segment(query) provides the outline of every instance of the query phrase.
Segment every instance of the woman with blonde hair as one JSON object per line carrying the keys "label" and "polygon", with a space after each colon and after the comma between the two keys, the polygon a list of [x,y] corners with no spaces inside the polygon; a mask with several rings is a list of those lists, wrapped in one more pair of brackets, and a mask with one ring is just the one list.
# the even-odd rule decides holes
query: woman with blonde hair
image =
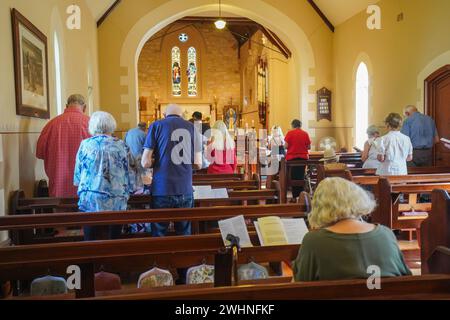
{"label": "woman with blonde hair", "polygon": [[412,275],[405,263],[403,255],[398,246],[396,237],[390,229],[384,226],[366,223],[362,218],[370,214],[376,208],[376,203],[372,194],[364,190],[354,183],[341,178],[327,178],[321,182],[315,192],[312,202],[312,210],[309,216],[310,226],[314,229],[305,236],[298,256],[294,263],[294,276],[296,281],[312,281],[368,278],[367,270],[369,266],[378,266],[382,277],[390,277]]}
{"label": "woman with blonde hair", "polygon": [[208,174],[231,174],[235,173],[237,164],[236,149],[235,142],[233,138],[230,134],[227,127],[224,122],[220,120],[216,122],[211,130],[211,138],[208,144],[207,151],[207,157],[210,164],[208,168]]}

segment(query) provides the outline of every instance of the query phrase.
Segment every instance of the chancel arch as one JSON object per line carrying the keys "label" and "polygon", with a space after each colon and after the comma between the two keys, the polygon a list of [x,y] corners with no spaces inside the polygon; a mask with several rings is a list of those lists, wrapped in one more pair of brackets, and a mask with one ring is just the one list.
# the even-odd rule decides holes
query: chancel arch
{"label": "chancel arch", "polygon": [[[315,61],[312,47],[304,31],[290,18],[276,8],[261,0],[243,1],[232,0],[223,5],[223,12],[248,18],[268,28],[275,33],[292,50],[292,57],[289,62],[289,68],[296,72],[290,72],[288,84],[290,93],[288,107],[293,114],[304,119],[304,128],[309,129],[308,120],[313,119],[314,114],[307,109],[314,101],[314,96],[310,87],[315,83],[314,77],[311,72],[315,67]],[[216,5],[207,1],[199,0],[197,6],[176,1],[170,1],[154,9],[139,20],[131,29],[123,43],[120,60],[122,67],[128,72],[121,78],[121,84],[127,86],[128,90],[121,98],[122,104],[128,105],[128,114],[125,109],[122,114],[122,121],[132,126],[138,121],[139,116],[137,110],[136,103],[139,99],[138,72],[138,63],[141,50],[150,38],[163,28],[184,17],[215,11]],[[314,130],[310,130],[311,136],[315,135]]]}

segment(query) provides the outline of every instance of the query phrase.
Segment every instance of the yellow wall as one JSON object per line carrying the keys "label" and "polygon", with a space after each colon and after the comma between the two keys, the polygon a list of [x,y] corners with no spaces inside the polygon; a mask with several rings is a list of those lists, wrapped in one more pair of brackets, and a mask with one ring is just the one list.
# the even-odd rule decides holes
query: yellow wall
{"label": "yellow wall", "polygon": [[[227,12],[250,18],[274,31],[293,52],[293,57],[289,62],[285,71],[273,77],[286,78],[283,82],[286,86],[277,90],[278,94],[274,99],[279,99],[280,108],[273,112],[274,121],[283,125],[285,132],[289,127],[288,125],[293,118],[303,118],[306,126],[315,125],[314,117],[315,92],[324,86],[333,89],[332,56],[332,33],[306,1],[276,0],[227,0],[223,2],[224,16]],[[210,12],[217,9],[217,4],[207,0],[180,1],[176,0],[123,0],[99,29],[99,61],[102,107],[117,118],[120,130],[126,130],[137,123],[137,108],[138,101],[137,92],[136,57],[147,38],[169,24],[185,16],[205,12]],[[311,129],[312,137],[316,130]]]}
{"label": "yellow wall", "polygon": [[[370,123],[382,127],[384,118],[391,112],[402,113],[403,108],[409,104],[416,104],[423,109],[423,83],[425,78],[435,70],[444,65],[450,63],[450,38],[448,34],[450,27],[450,0],[383,0],[378,3],[382,11],[382,30],[370,31],[366,26],[367,13],[362,12],[336,28],[334,39],[334,76],[336,89],[334,93],[335,102],[334,113],[337,126],[344,127],[336,129],[335,133],[340,143],[349,147],[353,147],[353,132],[355,112],[354,91],[354,80],[357,66],[360,61],[368,62],[371,84],[371,92],[369,116]],[[397,16],[403,12],[405,20],[398,22]]]}
{"label": "yellow wall", "polygon": [[[48,37],[49,82],[51,113],[52,118],[56,115],[53,37],[54,32],[58,32],[62,55],[62,81],[63,101],[67,94],[76,92],[88,96],[88,69],[92,70],[93,101],[98,101],[98,87],[96,25],[84,0],[42,0],[38,1],[20,0],[1,0],[0,5],[0,33],[2,37],[2,43],[0,47],[0,106],[1,110],[0,125],[0,216],[8,211],[8,201],[11,191],[21,188],[25,190],[28,196],[32,196],[33,188],[35,181],[46,177],[43,168],[43,162],[35,158],[35,148],[37,139],[41,130],[48,121],[24,117],[16,115],[11,19],[10,14],[11,8],[16,8],[20,12]],[[71,4],[77,4],[81,7],[82,19],[82,29],[78,31],[70,31],[64,26],[67,18],[66,9]],[[0,242],[7,236],[0,234]]]}

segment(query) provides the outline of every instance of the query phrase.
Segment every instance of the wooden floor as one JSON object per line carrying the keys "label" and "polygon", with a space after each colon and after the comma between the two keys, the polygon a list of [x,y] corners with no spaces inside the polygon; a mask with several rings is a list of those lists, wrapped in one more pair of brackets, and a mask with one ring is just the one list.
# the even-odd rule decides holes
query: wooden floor
{"label": "wooden floor", "polygon": [[416,240],[412,241],[399,240],[399,246],[402,251],[408,266],[411,270],[414,276],[415,275],[420,275],[421,273],[420,250],[420,249]]}

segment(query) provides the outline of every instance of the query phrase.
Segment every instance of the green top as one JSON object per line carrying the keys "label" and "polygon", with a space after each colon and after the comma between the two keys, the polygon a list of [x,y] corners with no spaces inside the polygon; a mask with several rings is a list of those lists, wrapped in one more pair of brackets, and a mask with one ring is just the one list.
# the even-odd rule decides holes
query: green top
{"label": "green top", "polygon": [[403,255],[397,243],[397,239],[391,230],[385,226],[377,225],[373,230],[367,233],[359,234],[339,234],[323,229],[317,231],[309,232],[305,237],[298,255],[294,263],[294,275],[295,281],[314,281],[329,280],[352,279],[366,279],[371,275],[366,272],[369,266],[375,265],[380,267],[382,277],[389,277],[413,275],[405,263]]}

